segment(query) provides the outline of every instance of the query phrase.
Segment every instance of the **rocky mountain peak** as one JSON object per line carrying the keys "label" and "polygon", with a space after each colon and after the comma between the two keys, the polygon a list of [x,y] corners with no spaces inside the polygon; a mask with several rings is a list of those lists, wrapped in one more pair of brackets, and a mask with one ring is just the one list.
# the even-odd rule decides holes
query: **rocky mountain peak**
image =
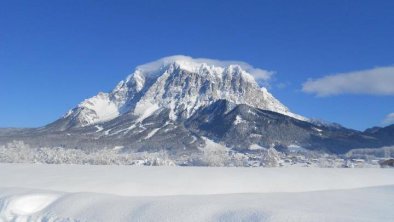
{"label": "rocky mountain peak", "polygon": [[199,109],[219,100],[225,100],[237,104],[246,104],[250,106],[283,114],[306,121],[304,117],[291,113],[289,109],[272,96],[266,88],[261,88],[254,78],[264,78],[269,72],[254,68],[247,64],[240,62],[225,62],[207,59],[195,59],[185,56],[171,56],[136,67],[135,71],[108,93],[101,93],[80,103],[77,107],[69,111],[64,117],[74,122],[72,126],[86,126],[111,120],[125,113],[133,113],[137,115],[146,115],[145,110],[152,112],[160,108],[169,109],[170,119],[175,120],[188,118]]}

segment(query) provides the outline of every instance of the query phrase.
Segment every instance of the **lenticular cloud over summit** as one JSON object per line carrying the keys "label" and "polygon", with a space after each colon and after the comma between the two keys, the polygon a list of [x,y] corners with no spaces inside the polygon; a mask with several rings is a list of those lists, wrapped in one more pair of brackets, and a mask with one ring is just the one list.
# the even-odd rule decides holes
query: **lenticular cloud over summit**
{"label": "lenticular cloud over summit", "polygon": [[201,64],[206,64],[209,66],[222,67],[226,67],[232,65],[239,65],[243,69],[250,74],[257,80],[267,81],[271,79],[271,78],[274,73],[274,71],[265,70],[260,68],[256,68],[251,65],[247,63],[242,61],[228,60],[220,60],[205,58],[193,58],[189,56],[181,55],[176,55],[172,56],[164,57],[155,61],[151,62],[141,65],[137,66],[137,70],[139,69],[148,72],[152,72],[161,68],[163,68],[168,65],[175,62],[182,62],[186,66],[191,67],[196,64],[203,65]]}

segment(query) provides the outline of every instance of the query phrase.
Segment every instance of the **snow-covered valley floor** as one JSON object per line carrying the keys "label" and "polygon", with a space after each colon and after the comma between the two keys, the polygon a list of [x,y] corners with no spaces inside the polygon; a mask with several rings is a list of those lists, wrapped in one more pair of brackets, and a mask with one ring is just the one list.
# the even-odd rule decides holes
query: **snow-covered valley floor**
{"label": "snow-covered valley floor", "polygon": [[394,169],[333,169],[311,168],[225,168],[181,167],[149,167],[70,165],[10,164],[0,164],[0,221],[162,221],[367,221],[394,221]]}

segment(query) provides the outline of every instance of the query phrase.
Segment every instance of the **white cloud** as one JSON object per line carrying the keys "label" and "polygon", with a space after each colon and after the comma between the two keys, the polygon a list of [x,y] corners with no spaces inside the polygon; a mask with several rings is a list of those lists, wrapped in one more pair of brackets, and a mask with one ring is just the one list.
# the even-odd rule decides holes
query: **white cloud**
{"label": "white cloud", "polygon": [[283,82],[276,84],[276,87],[279,89],[284,89],[289,86],[290,86],[290,82]]}
{"label": "white cloud", "polygon": [[388,124],[386,125],[390,124],[394,124],[394,113],[391,113],[387,115],[383,121],[383,124]]}
{"label": "white cloud", "polygon": [[243,69],[252,75],[256,80],[261,81],[267,81],[271,78],[274,73],[273,71],[263,70],[265,69],[256,68],[249,64],[245,62],[239,61],[229,61],[219,60],[204,58],[193,58],[188,56],[180,55],[171,56],[162,58],[158,60],[145,64],[138,66],[137,68],[148,72],[158,70],[162,67],[169,64],[180,61],[192,64],[202,64],[204,63],[210,65],[221,67],[226,67],[230,65],[239,65]]}
{"label": "white cloud", "polygon": [[382,95],[394,95],[394,66],[387,67],[380,67],[367,70],[356,71],[352,72],[335,74],[326,76],[318,79],[311,79],[304,83],[302,90],[307,93],[312,93],[318,96],[329,96],[343,94],[359,94]]}

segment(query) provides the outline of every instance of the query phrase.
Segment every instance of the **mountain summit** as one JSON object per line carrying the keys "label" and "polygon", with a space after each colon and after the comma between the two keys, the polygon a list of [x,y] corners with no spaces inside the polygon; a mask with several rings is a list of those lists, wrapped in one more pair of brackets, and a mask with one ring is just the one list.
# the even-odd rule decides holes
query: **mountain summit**
{"label": "mountain summit", "polygon": [[77,107],[71,110],[63,117],[64,127],[82,127],[111,120],[123,114],[131,112],[140,117],[145,118],[160,109],[170,109],[169,116],[171,120],[186,119],[193,115],[196,111],[219,100],[225,100],[235,104],[245,104],[257,108],[283,114],[301,120],[307,119],[294,113],[276,99],[264,87],[260,88],[252,74],[258,73],[257,77],[269,75],[266,71],[252,68],[248,65],[243,63],[239,64],[235,62],[223,62],[206,59],[195,59],[184,56],[170,56],[153,62],[138,66],[132,74],[122,81],[109,93],[101,93],[80,103]]}

